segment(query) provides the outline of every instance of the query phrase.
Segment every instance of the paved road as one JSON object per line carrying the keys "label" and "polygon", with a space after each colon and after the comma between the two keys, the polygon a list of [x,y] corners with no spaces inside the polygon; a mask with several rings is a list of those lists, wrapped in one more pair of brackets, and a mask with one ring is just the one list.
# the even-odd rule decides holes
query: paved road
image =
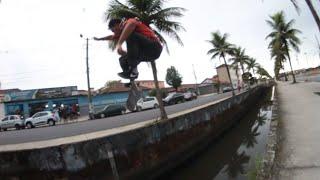
{"label": "paved road", "polygon": [[280,105],[280,130],[282,137],[280,143],[279,161],[277,170],[279,171],[278,177],[275,179],[288,180],[305,180],[303,179],[312,180],[318,180],[320,176],[320,130],[320,82],[300,83],[295,84],[287,83],[283,83],[279,82],[277,88]]}
{"label": "paved road", "polygon": [[[12,131],[0,132],[0,145],[13,144],[52,139],[66,137],[98,131],[122,126],[136,123],[160,117],[160,113],[158,109],[144,111],[126,114],[124,115],[107,118],[81,122],[77,123],[60,125],[51,127],[44,127],[31,129],[27,129],[16,131]],[[200,96],[197,100],[189,101],[184,103],[171,106],[167,106],[166,109],[168,115],[188,109],[202,105],[226,97],[231,96],[231,92],[221,94],[213,94],[206,96]]]}

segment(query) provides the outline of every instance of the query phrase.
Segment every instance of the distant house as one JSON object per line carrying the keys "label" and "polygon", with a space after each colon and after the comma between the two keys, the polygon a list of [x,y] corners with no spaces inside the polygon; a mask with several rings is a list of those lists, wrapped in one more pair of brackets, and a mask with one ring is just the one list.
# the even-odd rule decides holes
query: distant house
{"label": "distant house", "polygon": [[[215,69],[217,69],[218,81],[222,84],[232,84],[235,88],[239,85],[237,84],[242,84],[242,77],[240,71],[238,71],[238,73],[239,77],[237,77],[237,75],[236,71],[233,67],[229,66],[228,66],[230,74],[231,79],[231,83],[228,74],[227,69],[225,64],[222,64]],[[238,78],[239,78],[239,82],[238,83]]]}
{"label": "distant house", "polygon": [[[153,80],[137,80],[139,81],[135,81],[138,85],[139,83],[139,86],[148,88],[153,89],[155,88],[155,85]],[[158,81],[159,83],[159,87],[160,89],[165,88],[164,81]]]}

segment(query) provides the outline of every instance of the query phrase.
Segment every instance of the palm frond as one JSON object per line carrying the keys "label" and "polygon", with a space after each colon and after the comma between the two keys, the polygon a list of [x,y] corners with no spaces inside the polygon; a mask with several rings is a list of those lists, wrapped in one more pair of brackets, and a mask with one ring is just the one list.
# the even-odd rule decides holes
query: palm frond
{"label": "palm frond", "polygon": [[295,0],[290,0],[294,6],[298,14],[300,14],[300,10],[301,11],[297,1]]}

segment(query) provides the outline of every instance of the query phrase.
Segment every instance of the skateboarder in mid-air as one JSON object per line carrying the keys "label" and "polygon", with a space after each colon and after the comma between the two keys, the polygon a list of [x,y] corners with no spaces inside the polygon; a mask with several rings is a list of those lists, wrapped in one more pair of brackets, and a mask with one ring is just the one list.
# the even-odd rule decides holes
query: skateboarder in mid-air
{"label": "skateboarder in mid-air", "polygon": [[[127,19],[111,19],[108,25],[109,29],[115,34],[100,38],[94,37],[94,40],[110,40],[116,42],[116,48],[117,53],[122,56],[119,59],[120,65],[123,71],[117,74],[123,78],[133,80],[137,78],[139,73],[137,68],[138,64],[142,61],[146,62],[150,62],[155,60],[160,57],[162,50],[162,46],[159,39],[151,28],[144,24],[136,18],[131,18]],[[126,42],[127,48],[126,52],[122,47],[123,42]]]}

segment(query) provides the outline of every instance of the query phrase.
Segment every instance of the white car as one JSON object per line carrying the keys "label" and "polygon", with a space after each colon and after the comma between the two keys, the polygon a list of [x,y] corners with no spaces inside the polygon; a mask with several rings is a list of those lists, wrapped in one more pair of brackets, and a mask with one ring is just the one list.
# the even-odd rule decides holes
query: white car
{"label": "white car", "polygon": [[159,106],[159,104],[156,97],[147,97],[139,99],[137,103],[136,110],[139,111],[146,109],[154,108],[158,108]]}
{"label": "white car", "polygon": [[57,115],[57,113],[54,113],[50,111],[42,111],[35,114],[31,117],[26,119],[25,122],[25,126],[28,128],[32,128],[38,125],[42,125],[49,124],[50,126],[54,126],[57,121],[59,121],[60,118]]}
{"label": "white car", "polygon": [[9,115],[5,117],[1,120],[0,121],[0,130],[4,130],[5,131],[9,128],[16,128],[17,130],[23,128],[24,126],[24,120],[20,117],[22,116],[16,115]]}

